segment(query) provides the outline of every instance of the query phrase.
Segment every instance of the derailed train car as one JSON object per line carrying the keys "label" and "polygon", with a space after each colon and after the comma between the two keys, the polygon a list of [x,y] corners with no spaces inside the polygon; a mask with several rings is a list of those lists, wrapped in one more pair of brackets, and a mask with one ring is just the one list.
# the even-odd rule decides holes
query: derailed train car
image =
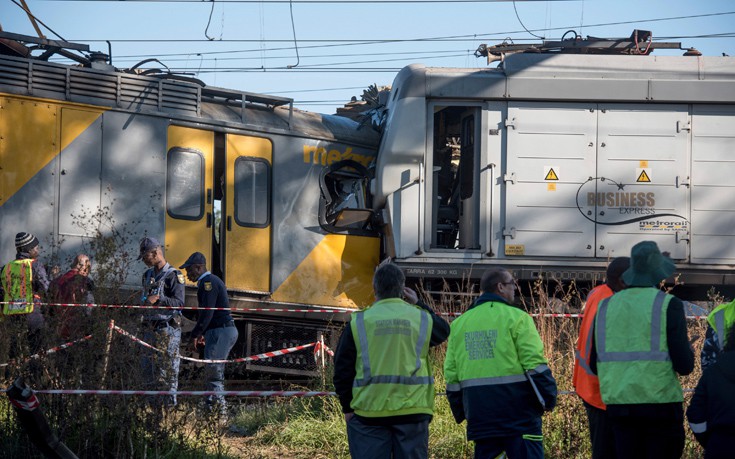
{"label": "derailed train car", "polygon": [[[179,267],[194,250],[205,254],[210,269],[223,277],[237,307],[296,309],[330,307],[351,310],[372,302],[371,276],[379,256],[379,237],[370,227],[372,213],[359,210],[372,206],[365,176],[376,155],[378,133],[347,118],[295,111],[291,99],[206,87],[190,79],[119,71],[102,61],[71,67],[7,53],[0,57],[0,187],[0,259],[11,260],[15,253],[12,234],[26,230],[38,235],[44,247],[44,261],[54,258],[64,265],[98,234],[125,227],[127,246],[115,248],[118,253],[137,255],[137,241],[146,234],[162,241],[168,262]],[[288,312],[238,315],[241,341],[236,350],[240,357],[316,341],[330,316]],[[307,355],[291,355],[247,366],[257,369],[300,372],[315,365]],[[124,284],[132,290],[139,287],[143,264],[132,264]],[[101,211],[105,220],[95,223],[90,217]]]}
{"label": "derailed train car", "polygon": [[[0,225],[7,236],[0,239],[0,257],[11,259],[15,231],[32,231],[41,237],[49,254],[62,261],[81,249],[97,228],[79,224],[79,217],[103,208],[116,223],[128,223],[129,245],[118,249],[137,254],[137,239],[147,234],[164,242],[167,260],[178,266],[194,250],[206,254],[213,271],[224,278],[236,307],[293,310],[330,307],[345,313],[322,315],[293,312],[239,314],[238,357],[314,341],[331,320],[346,320],[348,311],[372,302],[371,275],[376,265],[388,256],[405,269],[409,278],[432,291],[448,280],[465,289],[487,266],[502,265],[526,282],[542,277],[589,282],[600,277],[609,258],[624,255],[640,240],[654,240],[675,259],[684,285],[728,287],[735,284],[735,195],[732,183],[735,172],[735,58],[648,55],[653,46],[620,40],[624,54],[596,54],[592,47],[582,50],[576,40],[567,54],[561,45],[552,52],[506,53],[498,68],[460,69],[408,66],[397,75],[382,114],[381,134],[344,118],[296,111],[288,99],[210,87],[173,76],[131,73],[95,61],[72,67],[15,55],[0,56]],[[315,368],[313,359],[294,354],[247,366],[252,369],[302,374]],[[129,271],[127,286],[137,287],[143,267]]]}
{"label": "derailed train car", "polygon": [[683,295],[700,295],[710,286],[733,293],[735,274],[735,57],[703,57],[693,49],[680,56],[652,56],[653,45],[635,33],[629,40],[594,41],[585,46],[576,40],[521,52],[512,46],[482,47],[477,52],[504,58],[497,68],[477,69],[406,67],[396,77],[389,98],[375,175],[373,203],[386,222],[386,252],[412,276],[437,289],[447,280],[477,279],[485,267],[498,264],[513,270],[518,279],[532,281],[540,277],[589,282],[600,276],[610,258],[629,255],[631,247],[642,240],[653,240],[676,261]]}

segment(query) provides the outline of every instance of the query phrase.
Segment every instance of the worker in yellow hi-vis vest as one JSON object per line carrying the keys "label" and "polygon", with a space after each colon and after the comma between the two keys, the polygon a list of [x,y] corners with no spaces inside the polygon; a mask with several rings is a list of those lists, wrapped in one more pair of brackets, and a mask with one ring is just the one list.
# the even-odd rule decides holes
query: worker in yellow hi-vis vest
{"label": "worker in yellow hi-vis vest", "polygon": [[15,237],[16,255],[15,259],[6,264],[0,271],[0,282],[3,292],[3,302],[2,313],[5,319],[18,315],[24,315],[27,320],[31,351],[37,351],[37,344],[41,337],[41,330],[45,324],[44,317],[40,307],[36,303],[44,300],[49,284],[48,276],[43,265],[38,259],[40,252],[39,239],[29,232],[20,232]]}
{"label": "worker in yellow hi-vis vest", "polygon": [[685,444],[683,400],[682,388],[678,376],[690,374],[694,367],[694,355],[687,336],[687,325],[682,301],[658,288],[659,283],[674,273],[675,265],[669,257],[661,253],[654,241],[642,241],[632,248],[629,267],[621,277],[627,288],[600,302],[595,321],[590,363],[591,371],[598,373],[602,400],[607,406],[607,415],[614,433],[617,458],[645,458],[668,459],[680,458]]}
{"label": "worker in yellow hi-vis vest", "polygon": [[438,345],[447,339],[450,329],[449,324],[418,298],[416,292],[405,286],[405,276],[400,268],[393,264],[383,264],[375,271],[373,282],[376,302],[367,308],[352,314],[351,322],[345,327],[335,353],[333,381],[345,418],[350,455],[354,459],[396,458],[411,459],[428,459],[429,424],[433,417],[434,405],[434,376],[428,355],[430,347]]}

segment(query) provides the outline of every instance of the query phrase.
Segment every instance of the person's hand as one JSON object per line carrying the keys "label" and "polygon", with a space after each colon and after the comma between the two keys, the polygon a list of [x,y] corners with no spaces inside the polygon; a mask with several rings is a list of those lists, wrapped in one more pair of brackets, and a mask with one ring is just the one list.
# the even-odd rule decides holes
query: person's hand
{"label": "person's hand", "polygon": [[345,423],[347,423],[351,420],[354,415],[354,412],[350,412],[352,413],[344,413],[344,415]]}
{"label": "person's hand", "polygon": [[197,351],[205,346],[205,341],[204,336],[200,336],[198,337],[193,339],[192,344],[193,350]]}
{"label": "person's hand", "polygon": [[418,296],[416,292],[415,291],[408,287],[404,287],[403,293],[404,299],[407,302],[411,304],[417,304],[418,300]]}
{"label": "person's hand", "polygon": [[148,304],[154,305],[152,304],[154,304],[159,300],[160,296],[158,295],[149,295],[146,300]]}

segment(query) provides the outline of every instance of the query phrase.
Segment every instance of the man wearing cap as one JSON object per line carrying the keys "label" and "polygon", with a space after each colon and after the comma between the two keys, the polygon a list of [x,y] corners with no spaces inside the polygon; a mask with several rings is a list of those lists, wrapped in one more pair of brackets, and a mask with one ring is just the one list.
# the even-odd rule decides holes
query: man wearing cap
{"label": "man wearing cap", "polygon": [[[233,319],[229,311],[229,302],[226,287],[221,279],[207,270],[205,256],[199,252],[194,252],[179,269],[185,269],[189,280],[197,283],[197,299],[199,308],[217,308],[217,310],[211,309],[199,309],[196,325],[189,335],[191,346],[196,349],[198,345],[204,344],[204,358],[208,360],[226,360],[238,337],[238,332]],[[224,363],[209,363],[207,367],[207,385],[209,391],[224,391]],[[213,405],[217,404],[221,414],[226,415],[226,402],[223,395],[208,396],[208,404]]]}
{"label": "man wearing cap", "polygon": [[[141,301],[142,305],[156,305],[162,308],[146,309],[142,317],[143,333],[143,340],[158,347],[165,346],[168,361],[166,365],[157,364],[156,359],[145,355],[142,362],[144,375],[149,385],[157,385],[159,380],[165,381],[169,390],[175,392],[178,387],[178,376],[180,360],[179,349],[181,337],[180,320],[181,312],[185,299],[184,275],[174,268],[165,260],[160,243],[155,238],[145,237],[141,239],[138,259],[143,261],[149,268],[143,275],[143,287]],[[169,400],[171,404],[176,405],[176,395],[172,394]]]}
{"label": "man wearing cap", "polygon": [[590,359],[592,336],[592,329],[600,301],[625,288],[625,284],[621,280],[622,273],[629,268],[630,262],[629,257],[617,257],[607,267],[605,284],[597,286],[589,293],[583,309],[584,313],[575,350],[575,362],[573,372],[573,387],[582,400],[587,413],[589,430],[592,449],[592,459],[606,459],[615,457],[615,442],[611,424],[607,418],[606,407],[601,397],[598,377],[590,370]]}
{"label": "man wearing cap", "polygon": [[26,232],[19,232],[15,236],[16,258],[0,270],[0,280],[4,294],[3,299],[7,303],[2,306],[2,315],[27,314],[29,329],[29,334],[39,338],[38,334],[45,323],[40,307],[34,307],[34,302],[44,301],[49,284],[48,276],[44,267],[38,260],[40,252],[39,240],[33,234]]}
{"label": "man wearing cap", "polygon": [[673,274],[675,267],[671,259],[661,253],[655,242],[643,240],[632,248],[630,266],[623,274],[622,279],[627,288],[600,302],[595,324],[590,364],[592,371],[598,373],[602,400],[607,406],[607,414],[613,426],[617,458],[680,458],[684,448],[683,403],[682,389],[677,375],[689,375],[694,368],[694,355],[688,340],[683,301],[658,289],[659,283]]}

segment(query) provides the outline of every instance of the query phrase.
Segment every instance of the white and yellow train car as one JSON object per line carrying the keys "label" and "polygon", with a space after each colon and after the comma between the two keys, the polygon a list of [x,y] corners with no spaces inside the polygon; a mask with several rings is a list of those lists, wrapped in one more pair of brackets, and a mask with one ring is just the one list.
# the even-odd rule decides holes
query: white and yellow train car
{"label": "white and yellow train car", "polygon": [[[27,57],[0,55],[0,228],[0,258],[6,262],[14,257],[14,233],[29,230],[41,239],[44,262],[53,259],[63,263],[83,248],[98,229],[103,234],[111,229],[86,219],[102,208],[119,230],[124,224],[129,246],[118,248],[121,252],[136,256],[138,239],[147,235],[161,240],[167,260],[175,267],[183,263],[191,252],[200,251],[207,257],[209,268],[223,278],[237,306],[255,308],[342,308],[348,311],[372,302],[371,276],[379,256],[379,239],[372,229],[372,213],[358,210],[371,207],[366,174],[375,157],[379,134],[346,118],[295,111],[289,99],[202,86],[190,80],[122,72],[104,63],[72,67]],[[279,328],[257,320],[248,323],[246,352],[268,351],[268,336]],[[124,284],[132,288],[139,286],[143,265],[133,263]],[[279,341],[288,345],[317,337],[317,330],[295,326],[306,336]],[[308,315],[285,315],[298,322]],[[264,337],[260,346],[255,341],[255,336]]]}

